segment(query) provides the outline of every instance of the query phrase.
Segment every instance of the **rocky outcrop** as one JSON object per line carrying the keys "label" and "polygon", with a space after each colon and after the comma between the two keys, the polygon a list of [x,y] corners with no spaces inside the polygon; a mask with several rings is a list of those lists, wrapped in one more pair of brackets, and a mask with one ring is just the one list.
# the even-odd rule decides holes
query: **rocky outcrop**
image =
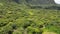
{"label": "rocky outcrop", "polygon": [[26,0],[27,3],[34,5],[46,4],[55,4],[54,0]]}

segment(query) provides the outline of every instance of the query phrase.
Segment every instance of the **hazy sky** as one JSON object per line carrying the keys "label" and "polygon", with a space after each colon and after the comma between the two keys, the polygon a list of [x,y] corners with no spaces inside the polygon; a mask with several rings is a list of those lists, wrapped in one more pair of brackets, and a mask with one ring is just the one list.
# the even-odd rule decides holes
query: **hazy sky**
{"label": "hazy sky", "polygon": [[56,4],[60,4],[60,0],[54,0]]}

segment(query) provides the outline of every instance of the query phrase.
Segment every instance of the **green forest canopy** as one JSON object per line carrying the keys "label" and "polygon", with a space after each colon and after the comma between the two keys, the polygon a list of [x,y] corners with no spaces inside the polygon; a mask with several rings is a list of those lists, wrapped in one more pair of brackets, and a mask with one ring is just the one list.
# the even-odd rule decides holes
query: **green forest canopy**
{"label": "green forest canopy", "polygon": [[[48,34],[49,34],[52,32],[56,34],[60,34],[60,10],[55,9],[57,10],[53,9],[42,9],[44,8],[40,9],[42,8],[35,9],[31,9],[30,7],[23,3],[19,4],[21,3],[17,3],[12,0],[9,0],[11,1],[7,0],[0,0],[0,34],[45,34],[46,31]],[[8,2],[6,1],[10,1]],[[49,33],[49,32],[50,32],[50,33]]]}

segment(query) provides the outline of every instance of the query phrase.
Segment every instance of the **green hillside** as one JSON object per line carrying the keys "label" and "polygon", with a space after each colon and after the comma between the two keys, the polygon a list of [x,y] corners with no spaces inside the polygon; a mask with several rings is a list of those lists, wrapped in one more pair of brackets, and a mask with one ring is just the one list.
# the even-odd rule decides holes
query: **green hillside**
{"label": "green hillside", "polygon": [[[35,9],[34,6],[28,5],[29,4],[24,1],[26,0],[0,0],[0,34],[60,34],[60,7],[58,6],[52,5],[54,6],[48,6],[46,9],[46,5],[44,9],[43,5],[42,8],[38,8],[40,7],[42,6],[37,7],[35,5]],[[54,9],[54,7],[55,7],[55,8]]]}

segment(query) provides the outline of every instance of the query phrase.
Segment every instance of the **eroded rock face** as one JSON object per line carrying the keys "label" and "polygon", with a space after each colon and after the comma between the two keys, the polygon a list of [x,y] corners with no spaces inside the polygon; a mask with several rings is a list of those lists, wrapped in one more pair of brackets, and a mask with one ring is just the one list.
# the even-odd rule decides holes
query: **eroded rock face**
{"label": "eroded rock face", "polygon": [[[3,3],[3,1],[6,2],[15,2],[19,4],[22,3],[26,3],[34,5],[46,4],[55,4],[54,0],[5,0],[7,1],[2,0]],[[0,2],[1,2],[1,1],[0,0]]]}
{"label": "eroded rock face", "polygon": [[26,0],[26,2],[32,4],[36,5],[43,4],[55,4],[54,0]]}

